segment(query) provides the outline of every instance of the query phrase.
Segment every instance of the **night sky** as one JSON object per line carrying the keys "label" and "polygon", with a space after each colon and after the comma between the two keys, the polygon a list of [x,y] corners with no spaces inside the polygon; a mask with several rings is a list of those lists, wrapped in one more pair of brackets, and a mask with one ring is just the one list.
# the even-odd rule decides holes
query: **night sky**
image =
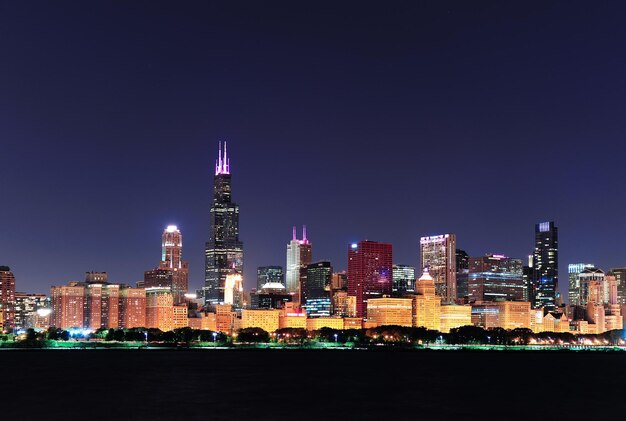
{"label": "night sky", "polygon": [[234,200],[241,206],[240,237],[244,241],[246,288],[254,286],[257,265],[283,265],[292,225],[307,224],[315,260],[330,259],[337,270],[346,269],[348,243],[363,239],[392,242],[395,263],[419,265],[419,236],[456,232],[459,246],[474,257],[491,252],[524,258],[534,247],[534,223],[554,219],[560,230],[560,291],[567,291],[566,263],[591,262],[605,269],[626,264],[625,136],[626,132],[626,6],[617,2],[355,2],[338,5],[333,2],[28,2],[3,2],[0,6],[0,264],[12,267],[19,291],[48,292],[50,285],[83,279],[85,270],[108,271],[113,282],[134,283],[159,262],[161,233],[167,224],[177,224],[184,235],[184,258],[190,262],[190,289],[203,285],[204,243],[207,239],[214,163],[220,139],[229,141]]}

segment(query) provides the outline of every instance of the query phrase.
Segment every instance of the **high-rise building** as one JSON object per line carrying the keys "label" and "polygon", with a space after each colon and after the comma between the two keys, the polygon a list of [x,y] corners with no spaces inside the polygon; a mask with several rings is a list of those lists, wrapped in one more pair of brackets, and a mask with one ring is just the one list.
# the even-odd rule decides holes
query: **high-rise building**
{"label": "high-rise building", "polygon": [[613,275],[616,279],[617,297],[617,304],[626,305],[626,266],[621,268],[616,268],[610,269],[609,274]]}
{"label": "high-rise building", "polygon": [[37,310],[46,309],[50,309],[50,301],[45,294],[33,294],[31,293],[15,292],[15,329],[21,329],[36,328],[37,313]]}
{"label": "high-rise building", "polygon": [[468,292],[469,302],[486,301],[523,301],[525,296],[525,287],[523,277],[522,260],[507,257],[503,255],[489,254],[488,255],[469,259]]}
{"label": "high-rise building", "polygon": [[241,309],[244,303],[243,284],[243,280],[242,275],[233,270],[233,273],[228,274],[226,277],[224,292],[224,304],[231,304],[236,309]]}
{"label": "high-rise building", "polygon": [[263,266],[257,268],[257,290],[262,289],[264,284],[271,283],[281,283],[285,287],[285,282],[283,270],[282,266]]}
{"label": "high-rise building", "polygon": [[421,271],[426,269],[435,282],[436,292],[442,298],[443,302],[450,303],[455,301],[457,297],[456,284],[456,236],[452,234],[439,235],[426,237],[421,237],[420,242]]}
{"label": "high-rise building", "polygon": [[533,285],[534,299],[533,308],[543,308],[545,312],[556,310],[556,299],[558,287],[558,229],[553,221],[536,224],[535,229],[535,247],[533,257],[534,278]]}
{"label": "high-rise building", "polygon": [[144,288],[133,288],[124,286],[120,288],[119,297],[119,326],[126,329],[138,327],[146,327],[146,293]]}
{"label": "high-rise building", "polygon": [[608,285],[605,281],[605,273],[600,269],[593,267],[587,267],[577,274],[578,291],[578,305],[585,307],[592,297],[594,302],[599,305],[609,304],[609,294]]}
{"label": "high-rise building", "polygon": [[584,304],[581,304],[580,289],[580,281],[579,274],[586,269],[595,267],[594,264],[580,263],[574,264],[568,264],[568,282],[569,280],[568,296],[569,304],[579,306]]}
{"label": "high-rise building", "polygon": [[84,289],[84,302],[83,321],[82,328],[94,331],[101,328],[115,328],[119,327],[119,285],[105,283],[87,282],[82,285]]}
{"label": "high-rise building", "polygon": [[15,328],[15,277],[8,266],[0,266],[0,311],[2,312],[3,328],[7,330]]}
{"label": "high-rise building", "polygon": [[330,262],[324,261],[308,264],[306,268],[307,274],[305,280],[301,286],[301,294],[302,300],[301,302],[309,317],[319,317],[330,316],[331,310],[331,301],[330,292],[333,270]]}
{"label": "high-rise building", "polygon": [[392,274],[392,297],[402,297],[407,293],[411,293],[415,291],[415,267],[404,265],[393,265]]}
{"label": "high-rise building", "polygon": [[433,278],[429,274],[428,269],[425,269],[422,275],[416,282],[416,293],[413,298],[413,326],[418,327],[424,327],[428,329],[436,330],[440,330],[441,318],[440,312],[441,306],[441,297],[436,294],[436,285]]}
{"label": "high-rise building", "polygon": [[146,328],[156,328],[162,331],[170,331],[174,329],[174,309],[173,294],[169,288],[151,287],[145,289],[146,297]]}
{"label": "high-rise building", "polygon": [[173,225],[167,226],[162,235],[162,241],[161,260],[158,267],[144,273],[144,287],[150,288],[155,287],[168,288],[172,291],[175,304],[182,304],[185,300],[184,296],[188,289],[188,263],[182,260],[182,235],[177,226]]}
{"label": "high-rise building", "polygon": [[224,290],[227,276],[234,268],[238,273],[243,274],[244,258],[243,244],[239,239],[239,206],[232,201],[231,172],[226,143],[224,142],[223,156],[221,144],[215,168],[213,198],[210,214],[210,223],[209,238],[206,244],[205,253],[205,285],[202,292],[206,303],[212,305],[224,303]]}
{"label": "high-rise building", "polygon": [[468,287],[469,265],[469,255],[465,251],[460,249],[456,249],[456,291],[457,299],[467,302],[469,294]]}
{"label": "high-rise building", "polygon": [[355,297],[355,313],[356,317],[367,318],[367,301],[371,298],[379,298],[385,295],[390,295],[391,291],[392,277],[392,245],[373,241],[359,241],[361,242],[351,244],[348,251],[348,294]]}
{"label": "high-rise building", "polygon": [[306,235],[306,226],[303,226],[302,240],[297,239],[296,230],[294,225],[292,239],[287,245],[286,260],[286,287],[287,293],[296,295],[296,302],[300,302],[301,289],[300,291],[301,278],[306,274],[306,268],[312,261],[312,246]]}
{"label": "high-rise building", "polygon": [[65,286],[51,286],[51,297],[52,311],[50,325],[62,329],[73,328],[82,328],[84,321],[84,307],[85,289],[84,284],[77,282],[71,282]]}

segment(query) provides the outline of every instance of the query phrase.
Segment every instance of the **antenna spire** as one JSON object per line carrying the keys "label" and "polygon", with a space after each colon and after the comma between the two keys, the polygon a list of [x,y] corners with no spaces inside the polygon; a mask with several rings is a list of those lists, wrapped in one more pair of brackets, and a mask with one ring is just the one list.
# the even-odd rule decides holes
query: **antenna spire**
{"label": "antenna spire", "polygon": [[216,163],[215,175],[224,174],[230,174],[230,164],[229,159],[227,153],[227,143],[228,142],[224,141],[223,155],[222,152],[222,143],[220,140],[219,145],[218,159]]}
{"label": "antenna spire", "polygon": [[306,242],[307,240],[306,229],[306,225],[303,225],[303,241]]}
{"label": "antenna spire", "polygon": [[293,227],[292,240],[296,240],[297,239],[296,230],[296,226],[294,225]]}

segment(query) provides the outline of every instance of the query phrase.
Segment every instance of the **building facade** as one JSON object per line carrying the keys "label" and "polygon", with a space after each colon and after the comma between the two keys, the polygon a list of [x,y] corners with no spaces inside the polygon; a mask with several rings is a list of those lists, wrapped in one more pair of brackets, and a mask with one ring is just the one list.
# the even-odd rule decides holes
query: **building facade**
{"label": "building facade", "polygon": [[392,274],[392,289],[391,293],[392,297],[401,297],[408,293],[413,293],[415,290],[415,267],[404,265],[393,265]]}
{"label": "building facade", "polygon": [[257,268],[257,290],[260,290],[265,284],[270,283],[280,283],[285,287],[285,281],[284,274],[282,266],[265,266]]}
{"label": "building facade", "polygon": [[507,257],[503,255],[489,254],[488,255],[469,259],[468,286],[468,297],[470,302],[483,301],[523,301],[526,295],[525,292],[526,285],[524,285],[522,260]]}
{"label": "building facade", "polygon": [[443,302],[450,303],[455,301],[457,297],[456,284],[456,237],[453,233],[433,236],[421,237],[420,242],[420,259],[422,272],[426,269],[435,282],[436,294],[442,298]]}
{"label": "building facade", "polygon": [[331,298],[330,294],[333,271],[330,261],[322,261],[309,264],[306,268],[307,273],[304,281],[301,286],[301,303],[310,317],[326,317],[331,315]]}
{"label": "building facade", "polygon": [[348,295],[355,297],[355,317],[367,318],[367,301],[371,298],[380,298],[384,295],[391,295],[392,273],[392,245],[387,243],[382,243],[371,241],[359,241],[361,242],[351,244],[348,251]]}
{"label": "building facade", "polygon": [[2,312],[3,328],[5,330],[9,330],[15,328],[15,279],[14,275],[8,266],[0,266],[0,311]]}

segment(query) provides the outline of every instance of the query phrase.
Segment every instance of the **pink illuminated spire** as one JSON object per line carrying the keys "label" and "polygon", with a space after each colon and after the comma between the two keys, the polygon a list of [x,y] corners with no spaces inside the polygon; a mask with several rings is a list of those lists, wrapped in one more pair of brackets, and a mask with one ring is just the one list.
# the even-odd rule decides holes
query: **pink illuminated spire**
{"label": "pink illuminated spire", "polygon": [[227,145],[225,140],[224,144],[223,155],[222,157],[222,143],[220,140],[219,145],[218,159],[216,162],[215,175],[224,174],[230,174],[230,164],[229,159],[227,155]]}
{"label": "pink illuminated spire", "polygon": [[296,227],[297,226],[293,226],[292,240],[297,240]]}
{"label": "pink illuminated spire", "polygon": [[307,240],[306,229],[306,225],[303,225],[303,241],[306,242]]}

